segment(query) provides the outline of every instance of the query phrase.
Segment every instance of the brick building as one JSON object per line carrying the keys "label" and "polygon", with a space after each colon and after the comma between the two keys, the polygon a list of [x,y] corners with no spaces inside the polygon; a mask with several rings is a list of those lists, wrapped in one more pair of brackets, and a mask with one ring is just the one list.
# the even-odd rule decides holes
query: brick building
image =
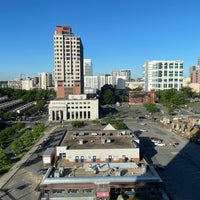
{"label": "brick building", "polygon": [[151,90],[150,92],[144,91],[139,91],[141,92],[135,91],[133,91],[129,92],[129,104],[132,105],[136,104],[149,103],[155,103],[155,98],[156,100],[155,94],[155,90]]}

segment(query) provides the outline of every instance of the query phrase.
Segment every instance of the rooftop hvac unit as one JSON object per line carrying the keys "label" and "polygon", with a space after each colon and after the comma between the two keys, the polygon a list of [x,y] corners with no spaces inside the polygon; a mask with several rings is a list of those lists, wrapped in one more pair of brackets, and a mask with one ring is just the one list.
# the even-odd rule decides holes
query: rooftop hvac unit
{"label": "rooftop hvac unit", "polygon": [[79,135],[80,136],[84,136],[86,134],[84,132],[80,132]]}
{"label": "rooftop hvac unit", "polygon": [[59,173],[61,177],[63,176],[64,172],[64,167],[59,167]]}
{"label": "rooftop hvac unit", "polygon": [[106,142],[109,143],[111,143],[111,139],[109,137]]}
{"label": "rooftop hvac unit", "polygon": [[55,178],[59,178],[60,177],[59,170],[57,170],[54,172],[54,176]]}
{"label": "rooftop hvac unit", "polygon": [[98,169],[96,168],[94,168],[93,171],[94,174],[97,174],[98,173]]}
{"label": "rooftop hvac unit", "polygon": [[122,131],[122,133],[121,131],[122,135],[126,135],[126,131]]}
{"label": "rooftop hvac unit", "polygon": [[115,172],[115,176],[121,176],[121,171],[118,169],[116,169]]}
{"label": "rooftop hvac unit", "polygon": [[105,144],[106,140],[107,139],[102,138],[101,141],[102,144]]}
{"label": "rooftop hvac unit", "polygon": [[80,145],[84,144],[83,143],[83,139],[80,139],[79,142]]}

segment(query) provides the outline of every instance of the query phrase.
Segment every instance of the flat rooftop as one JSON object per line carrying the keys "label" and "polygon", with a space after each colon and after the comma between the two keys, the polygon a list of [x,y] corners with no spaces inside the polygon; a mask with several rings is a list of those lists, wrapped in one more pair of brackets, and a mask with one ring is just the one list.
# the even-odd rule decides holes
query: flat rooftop
{"label": "flat rooftop", "polygon": [[100,149],[104,149],[108,148],[110,149],[131,148],[136,148],[138,147],[138,143],[134,141],[137,140],[138,142],[138,138],[129,130],[123,130],[125,131],[114,130],[104,131],[100,130],[102,131],[68,131],[62,141],[60,145],[61,146],[67,146],[68,149],[96,149],[96,148]]}
{"label": "flat rooftop", "polygon": [[147,165],[143,165],[139,166],[135,163],[102,163],[100,164],[84,164],[81,166],[65,167],[59,166],[61,167],[53,167],[49,169],[42,182],[42,184],[69,184],[73,186],[78,183],[81,184],[87,183],[91,183],[95,184],[103,182],[104,183],[118,183],[120,182],[132,184],[134,182],[163,182],[153,168]]}
{"label": "flat rooftop", "polygon": [[61,167],[65,165],[62,165],[62,163],[58,163],[58,167],[56,169],[55,167],[54,175],[58,172],[63,170],[63,173],[59,173],[64,177],[88,177],[97,176],[95,177],[104,176],[102,177],[111,176],[131,176],[136,175],[134,176],[139,176],[145,173],[149,173],[146,169],[146,165],[144,164],[139,167],[136,163],[132,162],[127,162],[125,163],[99,163],[101,164],[94,163],[90,164],[86,163],[81,163],[76,165],[76,164],[71,167]]}

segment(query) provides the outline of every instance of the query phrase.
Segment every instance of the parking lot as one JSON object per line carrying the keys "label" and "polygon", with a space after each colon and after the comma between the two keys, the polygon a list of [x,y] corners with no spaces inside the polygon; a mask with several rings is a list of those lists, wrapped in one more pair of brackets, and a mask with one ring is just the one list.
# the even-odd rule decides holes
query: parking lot
{"label": "parking lot", "polygon": [[[178,200],[186,199],[189,200],[193,200],[199,199],[200,193],[199,186],[200,188],[200,158],[197,153],[200,151],[200,146],[190,142],[186,139],[179,136],[167,129],[158,125],[158,124],[151,121],[146,120],[146,126],[142,125],[135,120],[126,119],[126,123],[130,129],[131,129],[137,134],[140,139],[142,153],[149,163],[155,164],[159,164],[166,168],[163,170],[159,170],[158,172],[163,181],[171,199]],[[158,146],[153,142],[152,142],[151,138],[161,139],[165,146]],[[140,131],[141,129],[147,130],[149,131]],[[176,143],[176,145],[172,144]]]}

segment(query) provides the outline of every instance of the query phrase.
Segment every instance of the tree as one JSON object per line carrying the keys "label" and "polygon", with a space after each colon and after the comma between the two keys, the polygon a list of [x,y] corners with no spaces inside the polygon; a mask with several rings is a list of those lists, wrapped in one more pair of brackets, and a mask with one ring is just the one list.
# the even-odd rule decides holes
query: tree
{"label": "tree", "polygon": [[82,121],[72,121],[71,124],[74,128],[79,128],[83,126],[84,126],[84,122]]}
{"label": "tree", "polygon": [[142,91],[144,89],[140,86],[139,86],[136,88],[132,89],[132,91]]}
{"label": "tree", "polygon": [[122,95],[119,95],[119,98],[120,102],[127,102],[128,100],[128,96],[124,94],[120,94]]}
{"label": "tree", "polygon": [[40,135],[44,130],[45,128],[44,124],[39,124],[33,128],[31,132],[32,138],[34,142]]}
{"label": "tree", "polygon": [[0,149],[0,168],[4,168],[5,166],[6,165],[7,165],[9,161],[7,156],[3,149],[1,147]]}
{"label": "tree", "polygon": [[22,139],[22,141],[25,147],[26,146],[30,146],[30,145],[33,140],[33,138],[32,131],[28,130],[23,134]]}
{"label": "tree", "polygon": [[180,92],[184,93],[186,98],[191,98],[197,96],[197,94],[191,90],[193,89],[189,87],[182,87],[180,90]]}
{"label": "tree", "polygon": [[16,138],[11,144],[11,151],[15,154],[19,154],[21,152],[23,147],[23,143],[21,139],[20,138]]}
{"label": "tree", "polygon": [[117,130],[121,130],[128,129],[127,125],[125,123],[121,122],[115,122],[111,124],[115,127],[113,128],[116,128]]}
{"label": "tree", "polygon": [[100,104],[112,104],[116,103],[115,93],[115,89],[112,85],[106,84],[101,88],[101,89],[99,93],[99,98]]}
{"label": "tree", "polygon": [[46,100],[42,100],[38,101],[36,105],[28,110],[28,114],[31,115],[38,112],[39,111],[43,108],[46,102],[44,101]]}
{"label": "tree", "polygon": [[170,103],[171,105],[172,101],[172,100],[174,96],[177,92],[177,90],[173,88],[172,89],[164,90],[163,91],[161,98],[161,99],[164,103],[169,104]]}
{"label": "tree", "polygon": [[103,97],[103,103],[106,104],[114,104],[115,102],[115,97],[114,93],[111,89],[107,89],[104,94]]}
{"label": "tree", "polygon": [[37,91],[36,96],[37,97],[35,97],[37,101],[41,100],[45,100],[47,98],[47,94],[45,90],[41,89]]}
{"label": "tree", "polygon": [[158,109],[155,104],[151,103],[146,103],[145,106],[147,111],[151,113],[155,113]]}
{"label": "tree", "polygon": [[173,107],[179,106],[185,104],[186,99],[188,98],[186,93],[184,92],[182,92],[180,91],[176,93],[171,99],[171,104],[175,106]]}
{"label": "tree", "polygon": [[107,124],[112,122],[114,120],[114,116],[110,111],[106,116],[105,120]]}
{"label": "tree", "polygon": [[172,88],[170,89],[169,89],[161,91],[157,91],[156,94],[157,99],[162,103],[168,107],[174,106],[175,107],[179,106],[185,103],[187,99],[192,97],[195,94],[190,90],[192,89],[187,88],[183,88],[179,91],[173,88]]}
{"label": "tree", "polygon": [[15,112],[6,112],[3,114],[3,118],[4,120],[8,120],[17,119],[15,118],[19,115]]}
{"label": "tree", "polygon": [[32,129],[32,132],[40,133],[44,131],[45,128],[44,124],[41,123],[39,124]]}
{"label": "tree", "polygon": [[174,113],[174,109],[171,105],[169,108],[168,106],[168,114],[171,115]]}

